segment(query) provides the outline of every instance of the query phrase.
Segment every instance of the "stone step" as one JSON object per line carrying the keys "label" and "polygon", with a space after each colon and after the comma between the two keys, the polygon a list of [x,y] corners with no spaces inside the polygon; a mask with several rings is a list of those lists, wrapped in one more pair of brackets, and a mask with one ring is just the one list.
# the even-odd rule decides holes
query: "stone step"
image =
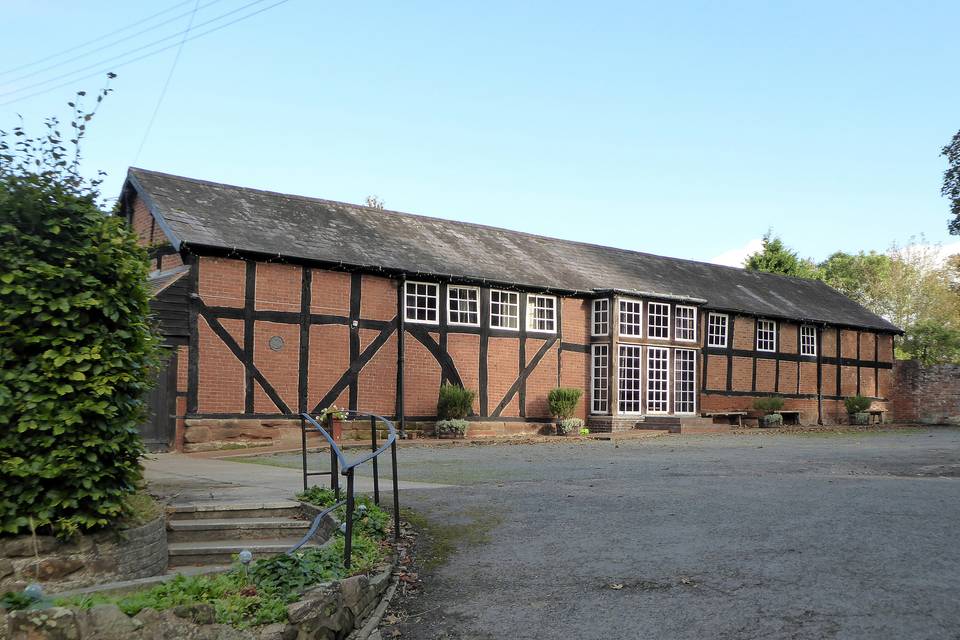
{"label": "stone step", "polygon": [[282,538],[303,534],[309,529],[310,521],[286,517],[262,517],[242,518],[238,517],[222,519],[204,518],[193,520],[180,519],[170,521],[167,526],[169,543],[211,541],[221,541],[225,539],[258,540]]}
{"label": "stone step", "polygon": [[717,433],[727,433],[731,431],[732,427],[728,424],[690,424],[682,423],[679,427],[679,434],[684,435],[708,434]]}
{"label": "stone step", "polygon": [[[261,540],[230,539],[215,541],[181,542],[168,544],[169,554],[169,567],[176,567],[227,564],[233,563],[234,555],[245,549],[252,552],[254,560],[280,554],[285,552],[301,540],[301,536]],[[311,542],[307,546],[320,546]]]}
{"label": "stone step", "polygon": [[264,503],[248,502],[187,503],[175,505],[169,508],[171,521],[208,519],[219,520],[238,518],[258,518],[262,517],[281,518],[294,518],[301,514],[299,503],[294,501],[276,501]]}

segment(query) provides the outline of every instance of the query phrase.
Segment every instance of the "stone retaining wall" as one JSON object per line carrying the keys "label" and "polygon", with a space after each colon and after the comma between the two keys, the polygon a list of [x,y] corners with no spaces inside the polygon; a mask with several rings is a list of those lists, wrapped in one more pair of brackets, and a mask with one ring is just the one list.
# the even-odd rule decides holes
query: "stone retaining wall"
{"label": "stone retaining wall", "polygon": [[389,585],[392,569],[390,565],[372,576],[359,575],[337,582],[321,584],[306,592],[300,600],[287,607],[288,621],[242,630],[214,622],[215,613],[212,605],[206,604],[180,606],[160,612],[153,609],[144,609],[135,616],[127,616],[115,605],[100,605],[87,610],[58,607],[10,612],[7,616],[5,630],[7,640],[153,640],[157,638],[187,638],[194,640],[342,640],[355,630],[361,628],[363,620],[376,609]]}
{"label": "stone retaining wall", "polygon": [[918,422],[928,424],[951,424],[960,425],[960,365],[944,365],[924,366],[918,361],[897,361],[894,371],[894,383],[892,393],[893,419],[899,422]]}
{"label": "stone retaining wall", "polygon": [[100,583],[141,578],[158,575],[166,571],[168,558],[165,517],[161,516],[141,526],[120,531],[103,531],[86,535],[79,535],[69,542],[62,542],[51,536],[22,536],[0,540],[0,592],[21,590],[30,582],[50,583],[46,591],[61,591]]}

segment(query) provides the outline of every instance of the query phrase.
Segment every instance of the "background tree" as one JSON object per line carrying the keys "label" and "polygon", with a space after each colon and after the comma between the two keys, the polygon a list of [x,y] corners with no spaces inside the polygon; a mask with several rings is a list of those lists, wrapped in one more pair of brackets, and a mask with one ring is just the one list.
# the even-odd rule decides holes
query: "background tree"
{"label": "background tree", "polygon": [[[37,528],[63,535],[110,524],[124,514],[127,496],[135,491],[142,475],[138,459],[143,450],[137,427],[144,414],[144,395],[151,383],[159,349],[149,321],[146,254],[121,219],[107,215],[99,209],[99,179],[85,180],[80,173],[80,145],[93,112],[85,112],[78,103],[69,103],[73,110],[69,140],[61,135],[58,119],[47,119],[45,134],[30,138],[21,125],[0,135],[0,404],[0,533],[15,534]],[[109,90],[102,91],[96,99],[98,105]]]}
{"label": "background tree", "polygon": [[928,365],[960,362],[960,329],[949,326],[935,320],[923,320],[911,326],[901,341],[900,348],[902,355],[910,359],[916,359]]}
{"label": "background tree", "polygon": [[949,199],[951,204],[950,209],[953,219],[948,222],[948,231],[954,235],[960,235],[960,130],[953,137],[950,143],[942,149],[941,154],[947,158],[948,167],[945,171],[941,193],[945,197]]}
{"label": "background tree", "polygon": [[375,209],[382,210],[384,209],[384,201],[375,195],[368,195],[365,201],[367,206]]}
{"label": "background tree", "polygon": [[850,298],[878,314],[882,313],[886,310],[884,283],[889,277],[891,268],[891,260],[889,256],[875,252],[851,254],[838,250],[818,265],[821,278],[828,284]]}
{"label": "background tree", "polygon": [[819,272],[816,266],[811,260],[798,258],[797,253],[787,248],[779,237],[773,236],[772,231],[768,231],[763,237],[762,248],[759,252],[750,255],[745,262],[745,268],[748,270],[765,272],[804,278],[819,278]]}

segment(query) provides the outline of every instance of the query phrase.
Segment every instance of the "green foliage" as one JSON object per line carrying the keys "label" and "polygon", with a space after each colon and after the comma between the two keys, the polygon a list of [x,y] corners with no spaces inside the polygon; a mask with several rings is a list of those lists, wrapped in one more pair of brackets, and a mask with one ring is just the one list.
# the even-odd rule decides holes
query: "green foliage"
{"label": "green foliage", "polygon": [[438,402],[437,413],[439,420],[462,419],[466,418],[470,414],[473,401],[475,397],[475,392],[456,385],[446,383],[440,386]]}
{"label": "green foliage", "polygon": [[579,435],[584,436],[588,435],[590,434],[590,430],[588,428],[584,427],[579,430]]}
{"label": "green foliage", "polygon": [[584,423],[582,419],[574,417],[572,418],[567,418],[560,420],[557,424],[557,430],[560,435],[565,435],[577,432],[583,427]]}
{"label": "green foliage", "polygon": [[146,254],[121,219],[104,214],[98,207],[98,180],[86,180],[80,175],[78,146],[92,115],[71,103],[74,110],[70,146],[62,139],[57,119],[48,119],[46,134],[31,139],[21,127],[0,134],[0,363],[0,519],[0,533],[26,533],[32,521],[36,528],[62,534],[109,525],[123,515],[125,498],[134,492],[142,475],[138,459],[143,450],[137,427],[144,414],[143,396],[151,385],[159,351],[149,318]]}
{"label": "green foliage", "polygon": [[764,272],[811,279],[819,279],[820,275],[818,268],[811,260],[798,258],[797,253],[787,248],[781,239],[772,235],[772,231],[768,231],[763,238],[762,250],[748,257],[744,267],[748,270]]}
{"label": "green foliage", "polygon": [[579,401],[583,394],[583,390],[579,388],[555,388],[550,390],[548,397],[548,404],[551,415],[563,419],[570,418],[573,414]]}
{"label": "green foliage", "polygon": [[768,427],[779,427],[783,425],[783,415],[776,413],[770,413],[772,414],[765,415],[761,418],[763,426]]}
{"label": "green foliage", "polygon": [[823,280],[829,285],[841,293],[876,313],[882,313],[886,294],[884,283],[889,280],[892,260],[890,256],[872,251],[865,253],[849,254],[838,250],[819,265]]}
{"label": "green foliage", "polygon": [[9,591],[0,596],[0,608],[9,611],[13,611],[26,609],[34,603],[34,598],[22,591]]}
{"label": "green foliage", "polygon": [[784,407],[784,400],[781,396],[771,396],[761,397],[756,399],[753,404],[754,409],[767,413],[775,413]]}
{"label": "green foliage", "polygon": [[445,419],[443,420],[438,420],[435,424],[435,430],[438,435],[443,434],[454,434],[460,436],[464,436],[469,426],[469,422],[464,419]]}
{"label": "green foliage", "polygon": [[[390,514],[377,506],[371,497],[364,495],[355,495],[354,527],[355,534],[358,533],[378,539],[386,539],[389,531]],[[297,499],[321,508],[327,508],[336,503],[335,495],[332,489],[315,486],[295,495]],[[334,512],[337,518],[342,522],[346,520],[346,506],[342,505]],[[341,500],[345,500],[345,494],[341,493]]]}
{"label": "green foliage", "polygon": [[321,508],[325,508],[335,504],[336,500],[335,492],[331,489],[316,485],[304,491],[297,493],[295,497],[299,501],[308,503]]}
{"label": "green foliage", "polygon": [[901,353],[911,359],[916,359],[927,365],[954,363],[960,363],[960,329],[948,326],[934,320],[926,320],[917,323],[909,328],[900,345]]}
{"label": "green foliage", "polygon": [[960,235],[960,130],[953,137],[950,143],[943,147],[941,154],[947,158],[948,166],[944,174],[941,195],[950,201],[950,213],[954,218],[948,222],[948,232],[953,235]]}
{"label": "green foliage", "polygon": [[848,414],[855,414],[864,412],[870,407],[871,403],[870,399],[860,395],[855,395],[844,399],[845,408]]}

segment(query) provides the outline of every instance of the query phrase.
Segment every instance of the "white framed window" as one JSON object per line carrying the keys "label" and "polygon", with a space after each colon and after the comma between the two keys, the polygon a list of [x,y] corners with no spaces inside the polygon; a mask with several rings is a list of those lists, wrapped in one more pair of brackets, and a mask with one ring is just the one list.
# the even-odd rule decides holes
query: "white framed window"
{"label": "white framed window", "polygon": [[802,325],[800,328],[800,353],[804,356],[817,356],[817,347],[816,343],[817,331],[816,327],[811,325]]}
{"label": "white framed window", "polygon": [[757,342],[756,347],[758,351],[772,352],[776,351],[776,325],[775,321],[769,320],[757,319]]}
{"label": "white framed window", "polygon": [[592,354],[591,387],[591,413],[607,413],[609,404],[609,344],[595,344],[591,346]]}
{"label": "white framed window", "polygon": [[490,327],[497,328],[515,330],[519,330],[519,293],[515,292],[493,289],[490,292]]}
{"label": "white framed window", "polygon": [[448,286],[448,323],[454,325],[479,326],[479,289],[475,287]]}
{"label": "white framed window", "polygon": [[551,296],[528,294],[527,299],[527,331],[555,333],[556,331],[556,298]]}
{"label": "white framed window", "polygon": [[661,347],[647,347],[647,413],[667,413],[669,406],[669,350]]}
{"label": "white framed window", "polygon": [[710,312],[708,316],[708,325],[707,346],[724,348],[727,346],[728,334],[728,316],[724,314]]}
{"label": "white framed window", "polygon": [[647,302],[647,310],[648,337],[654,339],[670,339],[670,305],[666,303],[652,302]]}
{"label": "white framed window", "polygon": [[407,281],[405,285],[405,320],[409,322],[435,324],[439,323],[438,308],[438,285],[434,283]]}
{"label": "white framed window", "polygon": [[609,332],[609,299],[597,299],[593,301],[592,310],[592,323],[591,336],[606,336]]}
{"label": "white framed window", "polygon": [[642,302],[638,300],[624,299],[619,299],[619,334],[625,336],[631,336],[640,337],[642,334]]}
{"label": "white framed window", "polygon": [[696,341],[697,311],[696,307],[689,306],[677,305],[675,313],[675,338],[679,341],[687,341],[692,342]]}
{"label": "white framed window", "polygon": [[675,349],[674,354],[674,414],[694,414],[696,410],[696,351],[689,349]]}
{"label": "white framed window", "polygon": [[624,414],[637,414],[641,412],[642,408],[642,351],[640,346],[620,344],[618,354],[618,412]]}

